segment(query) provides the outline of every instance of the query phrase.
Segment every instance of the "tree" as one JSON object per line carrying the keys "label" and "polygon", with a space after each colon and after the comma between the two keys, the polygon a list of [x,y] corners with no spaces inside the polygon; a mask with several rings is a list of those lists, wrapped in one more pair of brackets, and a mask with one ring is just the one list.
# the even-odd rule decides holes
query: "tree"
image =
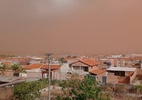
{"label": "tree", "polygon": [[11,68],[14,72],[14,76],[19,76],[19,73],[24,72],[26,71],[20,66],[22,65],[19,64],[14,64],[10,66],[10,70]]}
{"label": "tree", "polygon": [[63,57],[59,58],[58,61],[60,62],[61,66],[62,64],[67,62],[65,58]]}
{"label": "tree", "polygon": [[76,75],[75,74],[72,78],[72,79],[65,81],[62,82],[61,85],[62,88],[64,93],[64,97],[58,96],[57,99],[60,100],[109,100],[109,98],[105,98],[105,99],[101,97],[101,88],[98,86],[96,81],[90,76],[89,76],[82,80],[78,80],[80,79],[76,78]]}
{"label": "tree", "polygon": [[4,72],[7,68],[8,67],[4,64],[0,66],[0,70],[2,74],[3,76],[4,74]]}
{"label": "tree", "polygon": [[47,80],[43,79],[41,79],[37,81],[28,82],[24,82],[15,86],[14,89],[14,95],[13,99],[16,100],[34,100],[38,98],[40,98],[40,94],[41,94],[40,90],[45,87],[46,87],[47,83]]}
{"label": "tree", "polygon": [[10,54],[0,54],[0,58],[5,58],[10,57],[14,57],[14,55]]}

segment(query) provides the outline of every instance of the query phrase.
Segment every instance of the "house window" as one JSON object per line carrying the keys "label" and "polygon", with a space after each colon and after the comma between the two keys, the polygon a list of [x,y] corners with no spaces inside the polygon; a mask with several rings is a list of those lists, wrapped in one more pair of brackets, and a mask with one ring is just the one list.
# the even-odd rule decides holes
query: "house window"
{"label": "house window", "polygon": [[76,66],[73,66],[73,69],[76,70],[80,70],[80,67]]}
{"label": "house window", "polygon": [[117,71],[116,70],[115,75],[120,76],[125,76],[125,72],[123,71]]}
{"label": "house window", "polygon": [[84,67],[84,71],[88,72],[88,67]]}

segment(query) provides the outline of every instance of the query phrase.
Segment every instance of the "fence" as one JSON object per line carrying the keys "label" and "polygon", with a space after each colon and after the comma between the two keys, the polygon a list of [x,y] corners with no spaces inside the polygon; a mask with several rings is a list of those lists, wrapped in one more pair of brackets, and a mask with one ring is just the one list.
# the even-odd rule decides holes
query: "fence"
{"label": "fence", "polygon": [[27,77],[30,78],[42,78],[42,73],[40,72],[27,72]]}

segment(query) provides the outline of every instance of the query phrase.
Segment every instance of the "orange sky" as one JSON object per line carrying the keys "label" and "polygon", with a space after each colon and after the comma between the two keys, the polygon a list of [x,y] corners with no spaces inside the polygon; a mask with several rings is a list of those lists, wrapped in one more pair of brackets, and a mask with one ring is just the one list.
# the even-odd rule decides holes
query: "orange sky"
{"label": "orange sky", "polygon": [[48,51],[55,53],[86,53],[91,54],[104,53],[102,54],[109,53],[142,53],[142,45],[141,47],[142,39],[142,0],[0,0],[0,46],[1,44],[0,53],[11,53],[23,55],[36,54],[41,54]]}

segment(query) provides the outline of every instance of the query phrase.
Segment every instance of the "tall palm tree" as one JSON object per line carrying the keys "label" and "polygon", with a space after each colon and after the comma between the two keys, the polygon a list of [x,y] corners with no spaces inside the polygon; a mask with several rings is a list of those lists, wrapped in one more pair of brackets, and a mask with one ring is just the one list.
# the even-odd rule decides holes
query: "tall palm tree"
{"label": "tall palm tree", "polygon": [[11,68],[15,73],[18,72],[19,68],[20,68],[20,64],[15,64],[11,65]]}
{"label": "tall palm tree", "polygon": [[20,73],[26,72],[25,71],[21,66],[20,64],[15,64],[11,65],[11,68],[14,72],[14,76],[19,76],[19,72]]}

